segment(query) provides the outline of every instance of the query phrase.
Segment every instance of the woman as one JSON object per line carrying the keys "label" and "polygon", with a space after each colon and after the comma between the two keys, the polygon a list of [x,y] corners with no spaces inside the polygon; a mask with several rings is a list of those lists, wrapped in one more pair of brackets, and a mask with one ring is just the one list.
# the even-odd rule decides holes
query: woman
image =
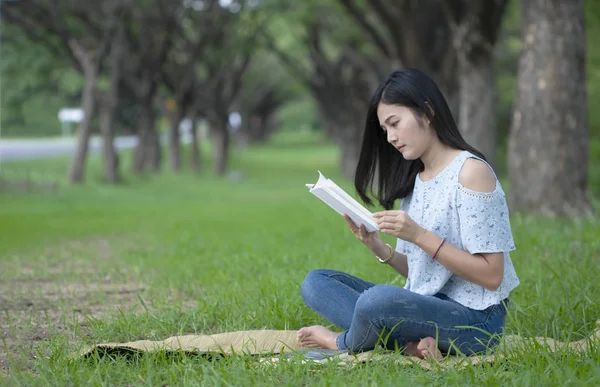
{"label": "woman", "polygon": [[[460,134],[446,102],[436,84],[426,74],[414,69],[404,69],[393,73],[376,90],[369,107],[361,152],[355,176],[355,186],[360,197],[368,204],[372,204],[369,193],[387,210],[373,214],[381,232],[397,237],[396,249],[382,242],[378,231],[368,233],[362,225],[355,225],[346,215],[345,220],[354,234],[379,260],[407,278],[405,288],[384,284],[374,284],[339,271],[319,270],[309,272],[302,285],[302,297],[310,308],[344,331],[333,332],[322,326],[304,327],[298,331],[298,340],[303,346],[356,351],[370,350],[380,345],[390,349],[399,348],[409,355],[420,357],[439,356],[443,353],[473,355],[495,346],[503,332],[510,293],[519,283],[509,253],[515,249],[509,221],[506,199],[499,181],[481,153],[466,143]],[[392,210],[397,199],[401,201],[400,210]]]}

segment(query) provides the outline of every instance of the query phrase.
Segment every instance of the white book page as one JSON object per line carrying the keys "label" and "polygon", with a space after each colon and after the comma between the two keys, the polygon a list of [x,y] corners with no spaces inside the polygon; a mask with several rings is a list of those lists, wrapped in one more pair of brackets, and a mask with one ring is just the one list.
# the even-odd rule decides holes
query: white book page
{"label": "white book page", "polygon": [[371,213],[370,213],[363,207],[364,212],[359,209],[361,208],[357,208],[351,203],[346,201],[328,186],[328,193],[332,196],[343,205],[346,210],[346,214],[350,216],[354,223],[358,225],[363,224],[368,232],[374,231],[379,229]]}
{"label": "white book page", "polygon": [[327,178],[319,171],[318,170],[319,176],[319,177],[318,181],[314,184],[304,184],[310,189],[312,189],[321,187],[327,182]]}
{"label": "white book page", "polygon": [[319,171],[319,178],[316,184],[306,184],[306,187],[316,196],[341,215],[346,214],[357,224],[363,224],[369,233],[379,229],[371,213],[353,198],[344,191],[332,181],[328,179]]}
{"label": "white book page", "polygon": [[332,181],[328,179],[328,188],[329,188],[350,205],[358,212],[366,217],[374,220],[371,212],[362,205],[338,186]]}

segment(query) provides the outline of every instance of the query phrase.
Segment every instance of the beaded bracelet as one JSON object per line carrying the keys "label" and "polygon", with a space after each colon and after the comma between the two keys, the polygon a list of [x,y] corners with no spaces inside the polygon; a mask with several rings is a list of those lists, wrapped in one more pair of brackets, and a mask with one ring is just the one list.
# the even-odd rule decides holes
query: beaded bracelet
{"label": "beaded bracelet", "polygon": [[443,238],[441,243],[434,255],[433,254],[432,260],[435,260],[439,252],[444,244],[446,240],[447,239]]}

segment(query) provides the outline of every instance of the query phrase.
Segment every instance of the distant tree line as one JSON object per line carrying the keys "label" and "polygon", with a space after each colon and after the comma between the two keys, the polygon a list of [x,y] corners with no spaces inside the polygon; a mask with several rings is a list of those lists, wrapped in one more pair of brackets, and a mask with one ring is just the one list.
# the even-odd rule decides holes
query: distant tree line
{"label": "distant tree line", "polygon": [[[79,96],[86,116],[77,129],[78,146],[68,175],[71,182],[84,182],[89,135],[96,119],[103,139],[104,176],[109,183],[120,182],[119,156],[112,145],[117,125],[130,127],[139,139],[131,162],[134,173],[158,172],[164,162],[156,120],[160,115],[169,118],[168,145],[168,165],[175,172],[183,165],[179,127],[186,117],[192,122],[189,164],[195,169],[201,169],[200,140],[196,125],[201,118],[208,124],[213,152],[212,170],[219,175],[226,172],[231,144],[230,112],[239,111],[243,121],[238,135],[249,141],[264,141],[277,127],[273,120],[278,110],[300,92],[290,84],[297,83],[314,99],[322,129],[341,149],[340,170],[350,179],[356,166],[367,104],[376,85],[390,72],[399,67],[418,67],[432,76],[446,94],[465,139],[483,152],[493,165],[501,164],[497,151],[503,134],[499,133],[498,96],[494,58],[509,0],[307,0],[302,2],[287,0],[106,0],[102,1],[50,0],[30,0],[2,3],[2,21],[29,41],[50,51],[54,65],[74,68],[86,82]],[[589,144],[586,91],[584,0],[521,0],[518,4],[522,48],[515,73],[518,84],[510,121],[508,156],[511,204],[515,209],[562,215],[592,214],[592,209],[587,193],[587,171]]]}

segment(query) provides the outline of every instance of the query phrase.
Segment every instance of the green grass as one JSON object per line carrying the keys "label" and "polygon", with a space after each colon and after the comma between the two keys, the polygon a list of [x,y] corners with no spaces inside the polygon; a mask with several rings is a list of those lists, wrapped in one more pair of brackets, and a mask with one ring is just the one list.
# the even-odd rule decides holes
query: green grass
{"label": "green grass", "polygon": [[[115,188],[101,184],[99,158],[90,158],[88,184],[72,187],[62,183],[68,159],[2,164],[2,172],[13,177],[30,173],[37,179],[62,182],[57,193],[5,193],[0,196],[0,305],[9,305],[0,312],[3,344],[10,353],[10,372],[0,378],[5,385],[302,385],[306,384],[349,385],[447,384],[454,385],[596,385],[600,383],[600,347],[584,358],[567,353],[551,353],[536,347],[510,355],[502,362],[459,370],[425,371],[417,367],[399,368],[386,361],[346,369],[332,365],[303,365],[296,361],[266,368],[253,358],[242,356],[219,360],[151,355],[129,362],[124,359],[70,360],[71,353],[85,345],[99,342],[162,338],[185,333],[212,333],[249,329],[296,329],[307,324],[325,324],[301,302],[299,287],[306,272],[319,268],[340,269],[376,282],[393,282],[402,286],[403,280],[375,259],[348,231],[342,219],[306,191],[304,184],[315,181],[318,169],[350,190],[352,186],[338,176],[336,148],[309,135],[280,135],[271,145],[233,151],[232,168],[242,173],[242,182],[214,177],[206,170],[198,176],[187,169],[177,175],[165,171],[158,176],[126,177],[125,183]],[[522,284],[510,295],[513,302],[507,323],[508,333],[548,336],[563,340],[576,340],[590,335],[600,314],[600,220],[548,220],[514,213],[512,223],[517,249],[512,256]],[[590,174],[594,192],[598,193],[598,174]],[[600,164],[596,159],[589,169],[599,170]]]}

